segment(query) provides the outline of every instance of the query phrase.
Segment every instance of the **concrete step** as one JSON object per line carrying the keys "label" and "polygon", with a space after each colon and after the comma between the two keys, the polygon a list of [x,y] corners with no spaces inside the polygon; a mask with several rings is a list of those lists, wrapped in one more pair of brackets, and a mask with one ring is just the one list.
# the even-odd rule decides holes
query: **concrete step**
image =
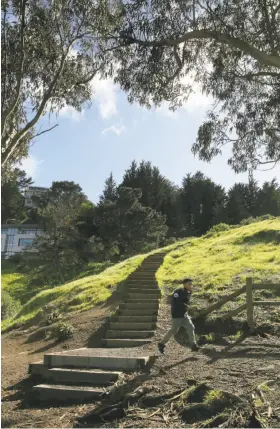
{"label": "concrete step", "polygon": [[102,342],[105,347],[112,348],[136,347],[141,346],[145,344],[149,343],[152,341],[147,338],[148,339],[106,339],[102,340]]}
{"label": "concrete step", "polygon": [[134,316],[130,315],[124,316],[126,315],[119,315],[121,316],[117,316],[111,319],[113,323],[114,322],[122,322],[126,323],[137,322],[152,322],[156,323],[157,319],[157,315],[136,315]]}
{"label": "concrete step", "polygon": [[[136,309],[134,310],[139,310],[144,309],[142,310],[151,309],[157,311],[159,307],[159,303],[158,300],[150,301],[152,300],[148,300],[140,302],[137,300],[135,301],[129,302],[120,304],[119,308],[121,309],[119,310],[131,310]],[[148,313],[144,313],[142,314],[146,314]]]}
{"label": "concrete step", "polygon": [[151,330],[152,331],[144,330],[143,331],[137,330],[107,330],[106,334],[106,338],[110,338],[127,339],[145,338],[149,338],[153,336],[154,336],[155,331]]}
{"label": "concrete step", "polygon": [[144,289],[133,287],[131,287],[127,289],[127,292],[130,294],[137,293],[135,294],[140,294],[153,295],[160,296],[160,292],[159,288],[142,288]]}
{"label": "concrete step", "polygon": [[103,388],[82,386],[71,386],[61,385],[43,384],[39,384],[41,385],[34,386],[33,389],[36,394],[36,399],[41,401],[45,401],[58,402],[63,403],[71,401],[75,402],[82,403],[88,400],[92,400],[100,397],[105,394],[105,390]]}
{"label": "concrete step", "polygon": [[132,293],[128,292],[125,298],[126,303],[129,300],[148,301],[154,301],[154,300],[158,301],[160,297],[159,294],[155,293],[154,294],[150,293],[149,294],[143,293]]}
{"label": "concrete step", "polygon": [[126,285],[127,288],[133,288],[146,290],[147,289],[160,290],[157,283],[151,283],[147,282],[143,283],[139,282],[134,282],[135,281],[131,282],[127,282]]}
{"label": "concrete step", "polygon": [[44,365],[50,368],[56,367],[63,368],[86,368],[111,370],[122,371],[129,371],[137,370],[146,366],[149,361],[150,356],[133,355],[132,353],[124,357],[122,350],[118,350],[113,354],[102,348],[82,348],[75,350],[69,350],[65,352],[61,352],[49,353],[44,355]]}
{"label": "concrete step", "polygon": [[140,304],[145,304],[149,303],[154,304],[158,304],[160,300],[158,300],[160,299],[156,296],[151,295],[149,299],[147,296],[148,295],[138,294],[134,293],[132,296],[128,295],[124,297],[124,303],[128,303],[126,304],[137,302]]}
{"label": "concrete step", "polygon": [[140,308],[128,309],[130,308],[126,309],[125,307],[121,309],[118,312],[116,317],[128,317],[133,316],[153,316],[157,317],[158,313],[158,308],[146,308],[138,309]]}
{"label": "concrete step", "polygon": [[112,371],[104,371],[95,369],[91,370],[81,369],[57,368],[52,368],[50,369],[45,366],[43,362],[37,362],[29,365],[29,373],[33,375],[41,376],[45,379],[58,383],[85,384],[98,385],[107,385],[116,382],[122,372]]}
{"label": "concrete step", "polygon": [[140,323],[136,322],[127,322],[129,323],[123,322],[111,322],[109,326],[109,329],[112,330],[129,330],[133,331],[138,330],[151,330],[156,328],[156,323],[152,322],[144,322]]}

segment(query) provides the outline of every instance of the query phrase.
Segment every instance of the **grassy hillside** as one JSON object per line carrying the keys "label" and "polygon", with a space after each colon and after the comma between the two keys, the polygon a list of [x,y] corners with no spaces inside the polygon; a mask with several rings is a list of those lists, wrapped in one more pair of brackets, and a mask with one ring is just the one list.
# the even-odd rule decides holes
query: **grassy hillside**
{"label": "grassy hillside", "polygon": [[[164,261],[157,273],[159,284],[168,288],[173,288],[176,283],[184,277],[192,277],[196,283],[195,294],[207,296],[217,294],[221,295],[228,292],[228,290],[244,283],[246,277],[251,276],[257,280],[280,282],[280,218],[253,223],[245,226],[235,227],[219,232],[211,231],[203,237],[183,240],[165,248],[166,254]],[[11,267],[6,267],[2,273],[2,287],[23,304],[21,310],[13,319],[9,319],[2,322],[2,327],[4,331],[15,324],[24,323],[33,319],[44,305],[52,304],[59,308],[62,313],[87,310],[105,301],[109,298],[116,285],[121,282],[140,265],[147,255],[139,255],[106,269],[100,274],[87,276],[57,287],[49,288],[45,286],[41,292],[35,294],[32,298],[25,302],[28,292],[28,285],[26,279],[23,275],[11,272]]]}
{"label": "grassy hillside", "polygon": [[[112,267],[106,269],[98,275],[92,275],[67,283],[64,285],[46,289],[46,287],[23,305],[19,313],[13,318],[2,321],[2,332],[14,325],[24,323],[34,318],[44,305],[53,304],[64,313],[75,311],[83,311],[91,308],[100,303],[106,301],[112,293],[112,288],[116,285],[121,282],[141,264],[146,255],[140,255],[129,259]],[[2,288],[7,291],[15,298],[20,299],[25,295],[27,282],[25,276],[15,273],[11,273],[6,267],[2,273]]]}
{"label": "grassy hillside", "polygon": [[195,293],[204,295],[208,293],[219,294],[227,293],[229,288],[245,284],[246,277],[252,277],[257,280],[280,282],[280,218],[279,218],[231,228],[227,231],[209,233],[202,237],[185,240],[182,247],[168,253],[165,258],[164,263],[157,272],[157,278],[161,286],[173,288],[175,282],[185,277],[193,278],[197,287]]}

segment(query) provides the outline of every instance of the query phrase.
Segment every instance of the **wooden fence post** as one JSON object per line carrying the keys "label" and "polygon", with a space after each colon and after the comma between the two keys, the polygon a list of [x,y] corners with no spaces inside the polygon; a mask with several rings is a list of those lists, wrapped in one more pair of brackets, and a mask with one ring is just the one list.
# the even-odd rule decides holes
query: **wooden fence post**
{"label": "wooden fence post", "polygon": [[246,278],[246,290],[247,310],[247,321],[249,329],[254,327],[253,305],[253,301],[252,286],[252,282],[253,284],[252,278]]}

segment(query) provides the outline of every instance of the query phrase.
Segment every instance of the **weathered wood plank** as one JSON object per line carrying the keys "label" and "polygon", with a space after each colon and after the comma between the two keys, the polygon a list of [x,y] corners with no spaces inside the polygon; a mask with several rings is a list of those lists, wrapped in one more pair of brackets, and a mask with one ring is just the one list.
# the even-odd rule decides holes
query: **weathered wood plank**
{"label": "weathered wood plank", "polygon": [[224,320],[228,318],[236,315],[245,310],[246,310],[247,305],[246,303],[238,307],[233,310],[232,310],[223,316],[222,317],[221,319]]}
{"label": "weathered wood plank", "polygon": [[245,286],[237,290],[231,294],[226,296],[216,303],[212,305],[201,311],[198,315],[193,318],[194,320],[200,318],[200,317],[204,317],[223,306],[226,303],[231,300],[232,300],[246,291],[246,287]]}
{"label": "weathered wood plank", "polygon": [[252,284],[252,278],[246,278],[246,292],[247,310],[247,321],[249,328],[253,328],[254,324],[253,315],[253,303]]}
{"label": "weathered wood plank", "polygon": [[253,301],[253,305],[256,306],[280,306],[280,301]]}
{"label": "weathered wood plank", "polygon": [[269,289],[279,289],[280,291],[280,284],[273,284],[267,283],[269,284],[253,284],[252,287],[254,290]]}

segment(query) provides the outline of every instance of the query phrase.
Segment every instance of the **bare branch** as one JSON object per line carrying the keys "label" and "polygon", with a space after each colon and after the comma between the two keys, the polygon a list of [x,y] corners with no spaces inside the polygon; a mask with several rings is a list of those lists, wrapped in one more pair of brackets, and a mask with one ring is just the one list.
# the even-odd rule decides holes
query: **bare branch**
{"label": "bare branch", "polygon": [[43,134],[52,130],[58,126],[60,124],[57,124],[52,127],[36,134],[31,138],[34,139],[34,138],[39,136]]}

